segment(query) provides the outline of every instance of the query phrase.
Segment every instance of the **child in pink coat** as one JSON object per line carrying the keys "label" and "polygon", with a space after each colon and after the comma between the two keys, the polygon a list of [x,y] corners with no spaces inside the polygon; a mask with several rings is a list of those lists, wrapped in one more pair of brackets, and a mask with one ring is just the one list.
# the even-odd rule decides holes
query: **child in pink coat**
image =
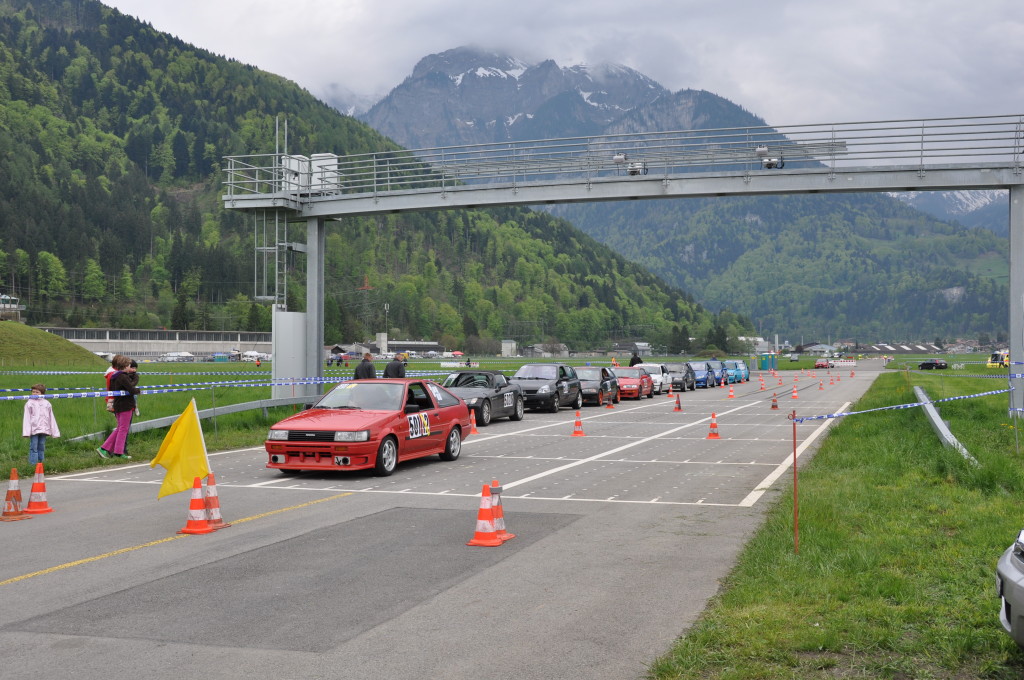
{"label": "child in pink coat", "polygon": [[29,462],[33,465],[44,461],[46,436],[60,437],[60,432],[52,410],[49,400],[42,398],[46,389],[42,383],[31,386],[31,397],[25,402],[23,420],[23,437],[29,438]]}

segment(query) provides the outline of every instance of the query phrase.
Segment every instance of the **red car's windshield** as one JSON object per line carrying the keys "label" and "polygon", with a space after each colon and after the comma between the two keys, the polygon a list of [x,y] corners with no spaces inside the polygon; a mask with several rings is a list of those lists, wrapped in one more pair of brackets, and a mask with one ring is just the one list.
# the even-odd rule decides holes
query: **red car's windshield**
{"label": "red car's windshield", "polygon": [[405,384],[389,383],[343,383],[326,395],[316,404],[316,408],[360,409],[369,410],[388,410],[397,411],[402,409],[402,402],[406,389]]}

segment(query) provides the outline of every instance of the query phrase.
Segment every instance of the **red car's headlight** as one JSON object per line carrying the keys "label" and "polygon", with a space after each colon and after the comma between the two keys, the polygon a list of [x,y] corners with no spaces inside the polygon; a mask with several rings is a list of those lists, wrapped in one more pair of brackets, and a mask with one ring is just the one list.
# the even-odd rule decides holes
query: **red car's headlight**
{"label": "red car's headlight", "polygon": [[369,440],[369,430],[364,430],[362,431],[339,431],[334,433],[334,441],[341,442],[363,442]]}

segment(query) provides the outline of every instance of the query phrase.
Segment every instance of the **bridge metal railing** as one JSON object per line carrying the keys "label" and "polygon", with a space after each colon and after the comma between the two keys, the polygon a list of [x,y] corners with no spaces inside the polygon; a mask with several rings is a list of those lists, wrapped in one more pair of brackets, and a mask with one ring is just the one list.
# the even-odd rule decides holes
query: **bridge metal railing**
{"label": "bridge metal railing", "polygon": [[225,199],[274,195],[286,197],[298,203],[318,197],[359,197],[417,191],[448,191],[481,184],[516,184],[589,181],[632,176],[670,176],[714,172],[794,169],[825,172],[858,167],[896,165],[921,167],[962,164],[1010,167],[1020,173],[1024,148],[1024,115],[798,125],[794,126],[725,128],[538,140],[378,152],[352,155],[316,154],[309,156],[282,154],[257,154],[225,157]]}

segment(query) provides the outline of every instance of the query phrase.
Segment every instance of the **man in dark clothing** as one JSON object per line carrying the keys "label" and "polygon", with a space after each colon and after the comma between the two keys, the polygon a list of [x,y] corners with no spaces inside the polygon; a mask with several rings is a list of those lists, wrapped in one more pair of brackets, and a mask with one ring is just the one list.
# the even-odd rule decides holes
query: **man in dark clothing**
{"label": "man in dark clothing", "polygon": [[369,379],[376,378],[376,372],[375,367],[372,361],[372,355],[369,353],[365,353],[362,360],[355,370],[354,375],[354,379]]}
{"label": "man in dark clothing", "polygon": [[634,351],[630,361],[629,366],[631,367],[643,362],[643,359],[638,355],[637,351]]}
{"label": "man in dark clothing", "polygon": [[406,374],[405,366],[402,360],[403,356],[402,354],[397,354],[387,365],[384,370],[383,375],[384,378],[404,378]]}

